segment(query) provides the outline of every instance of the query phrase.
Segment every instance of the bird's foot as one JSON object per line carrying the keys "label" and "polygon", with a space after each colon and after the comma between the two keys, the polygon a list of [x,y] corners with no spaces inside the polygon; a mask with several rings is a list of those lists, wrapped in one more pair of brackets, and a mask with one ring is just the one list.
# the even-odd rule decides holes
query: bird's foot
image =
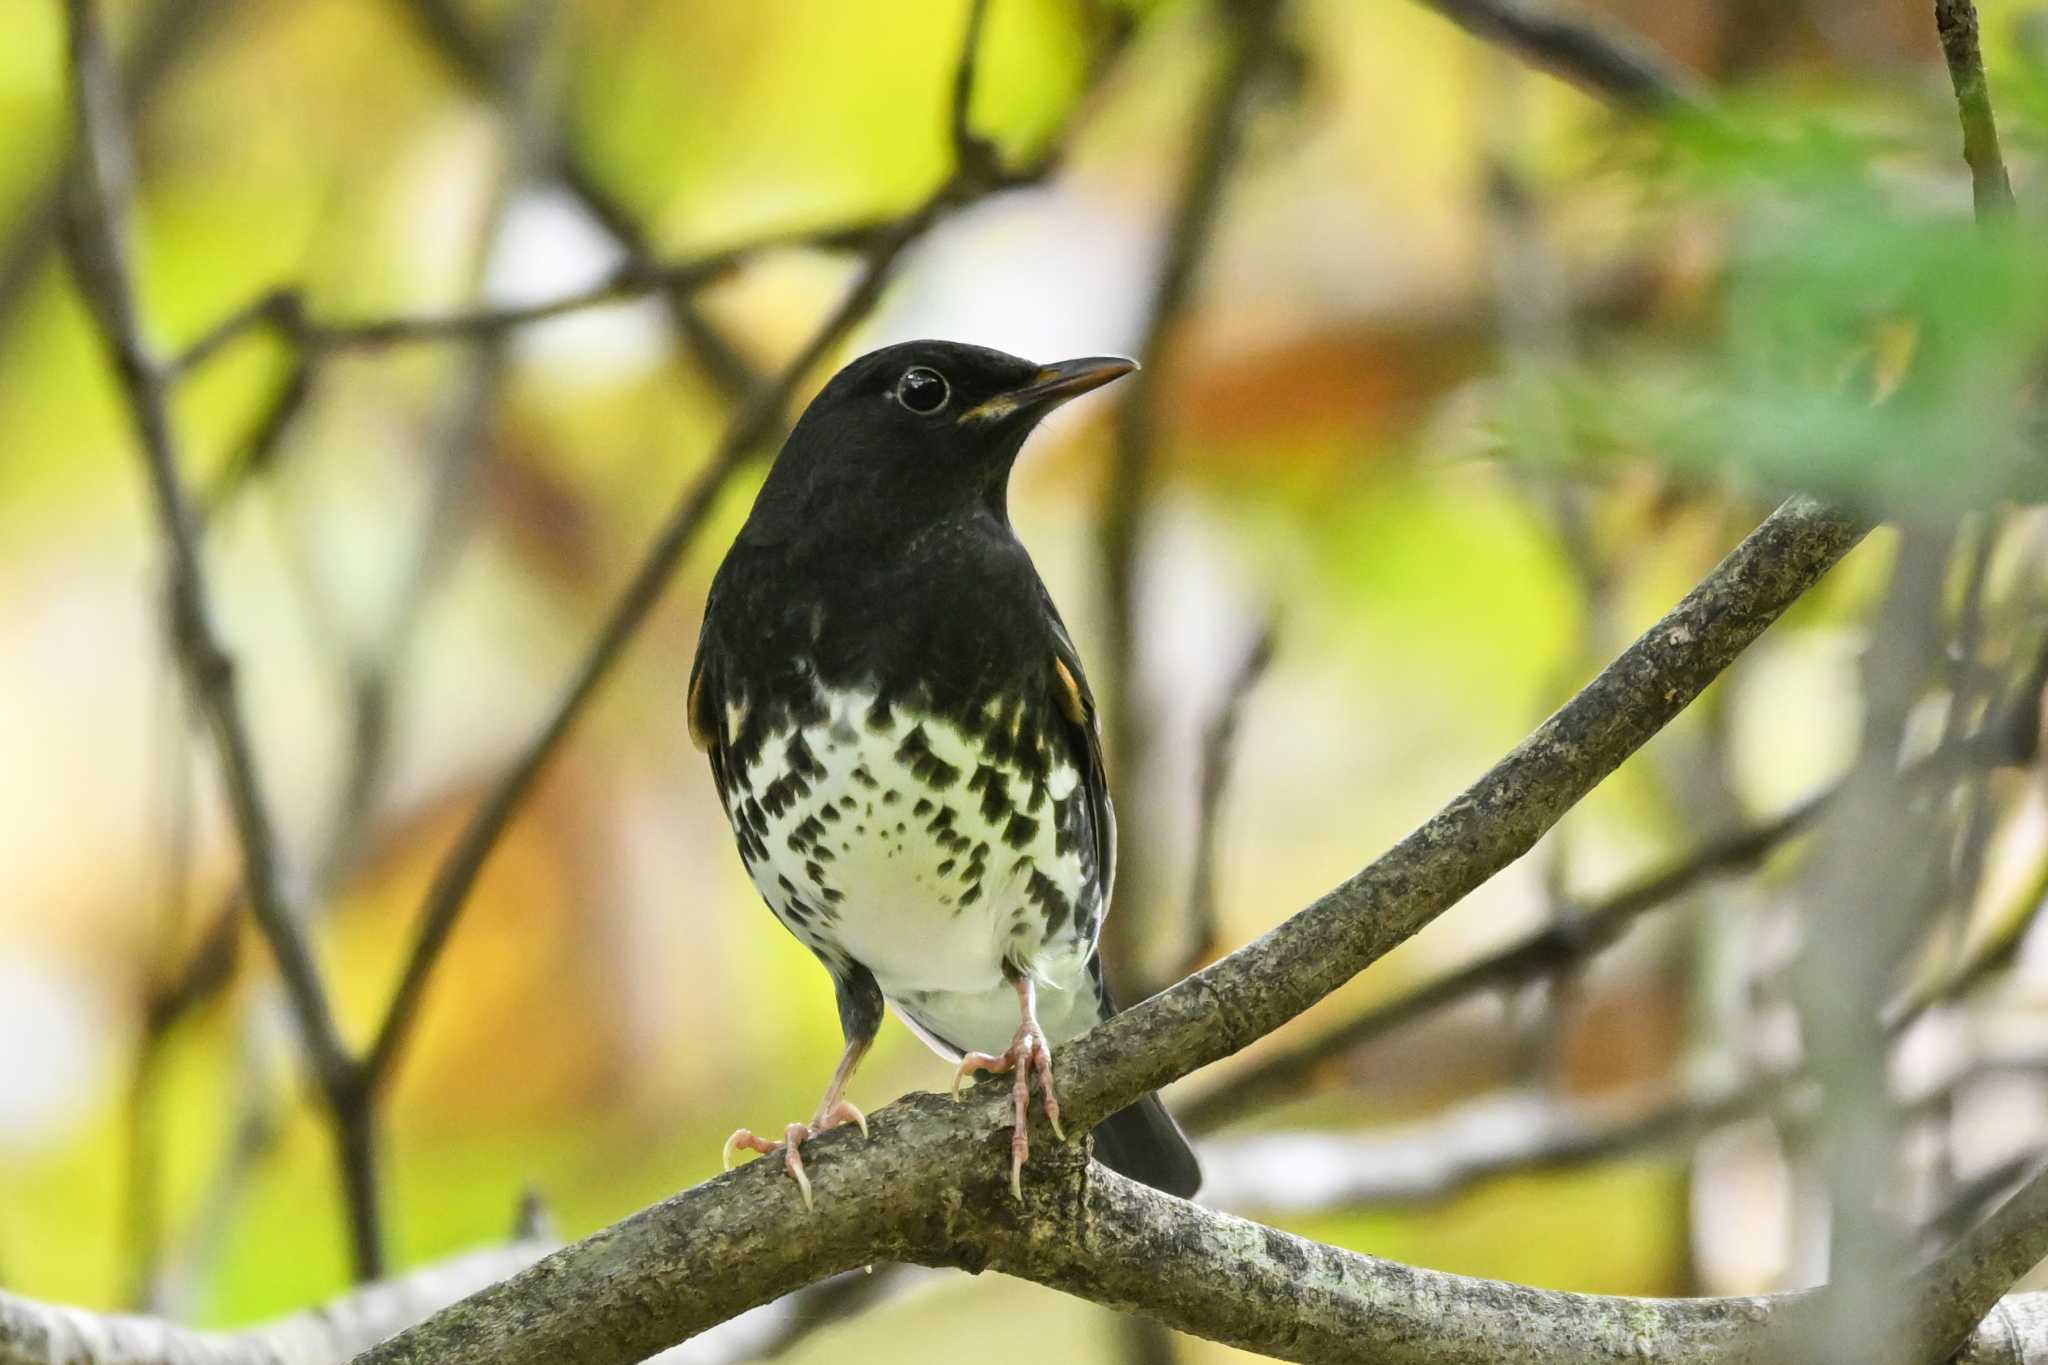
{"label": "bird's foot", "polygon": [[723,1167],[729,1171],[734,1168],[736,1152],[742,1149],[768,1155],[782,1150],[787,1171],[797,1184],[807,1210],[815,1208],[812,1188],[801,1153],[801,1144],[820,1133],[848,1123],[856,1124],[865,1138],[869,1133],[864,1113],[849,1101],[838,1100],[822,1108],[809,1123],[792,1123],[786,1126],[784,1140],[779,1143],[768,1140],[745,1128],[738,1129],[727,1139],[722,1152]]}
{"label": "bird's foot", "polygon": [[1021,1170],[1029,1155],[1029,1112],[1032,1077],[1036,1075],[1045,1113],[1058,1139],[1066,1141],[1054,1085],[1050,1044],[1036,1022],[1028,1019],[1018,1030],[1008,1051],[999,1055],[969,1051],[961,1059],[953,1080],[952,1095],[958,1101],[962,1081],[970,1074],[981,1072],[1013,1075],[1012,1088],[1013,1119],[1011,1185],[1013,1196],[1021,1200]]}

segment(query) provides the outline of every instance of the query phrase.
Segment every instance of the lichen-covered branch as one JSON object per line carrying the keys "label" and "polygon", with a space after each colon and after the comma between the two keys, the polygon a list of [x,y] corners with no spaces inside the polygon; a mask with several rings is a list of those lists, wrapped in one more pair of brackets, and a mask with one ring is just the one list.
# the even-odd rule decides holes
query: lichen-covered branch
{"label": "lichen-covered branch", "polygon": [[[1415,1272],[1290,1239],[1114,1181],[1047,1137],[1027,1173],[1025,1204],[1010,1201],[1002,1173],[1007,1091],[982,1085],[960,1104],[917,1094],[872,1116],[870,1139],[844,1128],[814,1140],[812,1170],[819,1208],[809,1214],[775,1163],[756,1163],[635,1215],[363,1356],[362,1365],[462,1361],[632,1362],[740,1312],[831,1274],[882,1259],[1005,1269],[1121,1306],[1138,1306],[1172,1324],[1296,1359],[1339,1358],[1305,1351],[1316,1335],[1302,1313],[1303,1275],[1313,1302],[1322,1265],[1338,1268],[1331,1289],[1354,1288],[1444,1324],[1531,1291],[1429,1279],[1431,1300],[1403,1300],[1425,1282]],[[1773,514],[1670,613],[1480,780],[1387,854],[1264,937],[1061,1049],[1062,1106],[1084,1126],[1157,1087],[1240,1048],[1312,1005],[1530,848],[1546,829],[1678,712],[1859,540],[1863,528],[1813,501],[1795,497]],[[1131,1238],[1165,1236],[1206,1284],[1206,1316],[1186,1316],[1154,1256],[1112,1264],[1110,1254],[1143,1249],[1099,1241],[1100,1214],[1114,1214]],[[1292,1272],[1285,1314],[1262,1303],[1258,1268],[1238,1265],[1236,1247],[1287,1245]],[[1643,1310],[1600,1300],[1607,1320]],[[1373,1306],[1363,1316],[1392,1323],[1399,1316]],[[1149,1275],[1155,1291],[1138,1298],[1135,1286]],[[1700,1321],[1736,1310],[1700,1308]],[[1350,1359],[1372,1338],[1351,1338]]]}

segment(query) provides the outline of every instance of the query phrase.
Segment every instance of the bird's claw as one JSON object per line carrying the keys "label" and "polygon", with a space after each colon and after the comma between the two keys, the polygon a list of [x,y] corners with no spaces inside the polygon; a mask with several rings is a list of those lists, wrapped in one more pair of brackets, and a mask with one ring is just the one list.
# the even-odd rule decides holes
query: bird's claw
{"label": "bird's claw", "polygon": [[734,1169],[736,1151],[743,1149],[766,1155],[782,1150],[786,1169],[797,1185],[807,1211],[815,1208],[813,1190],[801,1154],[801,1143],[818,1134],[848,1123],[856,1124],[864,1137],[868,1136],[868,1125],[864,1113],[849,1101],[840,1100],[822,1108],[810,1123],[792,1123],[786,1126],[783,1142],[770,1142],[745,1128],[738,1129],[726,1140],[721,1154],[725,1171]]}
{"label": "bird's claw", "polygon": [[1028,1022],[1019,1028],[1010,1048],[1002,1055],[971,1051],[963,1056],[953,1078],[952,1095],[957,1102],[963,1078],[974,1073],[1012,1074],[1012,1108],[1013,1112],[1011,1186],[1013,1196],[1022,1201],[1021,1171],[1029,1156],[1029,1112],[1032,1077],[1037,1076],[1043,1109],[1057,1139],[1066,1142],[1052,1073],[1050,1044],[1035,1023]]}

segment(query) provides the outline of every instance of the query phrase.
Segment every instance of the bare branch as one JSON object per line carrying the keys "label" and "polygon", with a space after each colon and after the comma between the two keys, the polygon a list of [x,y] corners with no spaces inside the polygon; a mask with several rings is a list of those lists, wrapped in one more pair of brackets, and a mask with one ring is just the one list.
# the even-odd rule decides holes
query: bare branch
{"label": "bare branch", "polygon": [[584,311],[654,294],[689,293],[721,280],[759,254],[795,247],[838,249],[865,246],[886,230],[889,224],[868,220],[825,229],[773,232],[725,249],[668,262],[629,261],[598,283],[553,299],[528,304],[492,306],[456,312],[340,321],[307,318],[302,300],[292,291],[269,291],[196,338],[170,367],[180,375],[201,367],[231,343],[255,331],[272,330],[304,349],[317,352],[382,349],[401,345],[487,341],[519,329]]}
{"label": "bare branch", "polygon": [[994,166],[994,146],[973,131],[971,123],[971,105],[978,72],[979,50],[988,8],[988,0],[969,0],[968,16],[961,57],[956,65],[949,108],[949,129],[955,167],[980,169]]}
{"label": "bare branch", "polygon": [[1991,929],[1967,953],[1959,952],[1945,970],[1931,971],[1895,999],[1882,1015],[1886,1032],[1896,1038],[1935,1005],[1963,997],[2013,960],[2029,929],[2048,905],[2048,857],[2044,857],[2007,906],[1997,911]]}
{"label": "bare branch", "polygon": [[1180,1109],[1184,1121],[1197,1130],[1212,1129],[1249,1115],[1308,1085],[1328,1062],[1434,1011],[1487,991],[1508,989],[1555,972],[1608,946],[1636,919],[1679,898],[1708,878],[1738,872],[1756,863],[1810,826],[1836,790],[1832,787],[1769,820],[1711,842],[1674,863],[1625,886],[1568,919],[1551,924],[1505,948],[1481,958],[1395,1000],[1368,1011],[1310,1041],[1260,1059]]}
{"label": "bare branch", "polygon": [[1410,1125],[1361,1133],[1272,1133],[1203,1143],[1204,1203],[1248,1213],[1304,1212],[1377,1205],[1434,1203],[1504,1174],[1572,1167],[1654,1147],[1688,1141],[1771,1107],[1790,1082],[1761,1080],[1676,1097],[1660,1085],[1650,1093],[1565,1101],[1544,1093],[1516,1090],[1484,1096]]}
{"label": "bare branch", "polygon": [[1587,16],[1562,11],[1541,0],[1427,0],[1431,7],[1481,39],[1500,44],[1557,75],[1625,107],[1649,108],[1692,105],[1699,100],[1693,79],[1632,36],[1614,30]]}
{"label": "bare branch", "polygon": [[365,1286],[337,1300],[267,1325],[229,1333],[199,1332],[156,1318],[104,1315],[45,1305],[0,1291],[0,1365],[335,1365],[408,1325],[482,1287],[525,1268],[553,1249],[553,1243],[529,1241],[474,1252],[413,1271],[402,1278]]}
{"label": "bare branch", "polygon": [[[927,1095],[891,1107],[871,1142],[843,1136],[832,1142],[831,1195],[806,1215],[775,1163],[759,1163],[673,1198],[361,1355],[357,1365],[434,1361],[609,1365],[632,1360],[806,1279],[878,1255],[975,1270],[998,1269],[1219,1341],[1297,1361],[1454,1362],[1752,1362],[1784,1358],[1779,1348],[1824,1311],[1829,1296],[1809,1292],[1765,1298],[1654,1300],[1558,1293],[1416,1269],[1340,1250],[1161,1195],[1055,1149],[1015,1205],[993,1158],[1001,1106],[986,1093],[965,1106]],[[2048,1180],[2035,1180],[1951,1253],[1895,1291],[1913,1307],[1912,1325],[1875,1365],[1938,1360],[1960,1346],[1990,1361],[2014,1319],[2008,1312],[1973,1339],[1971,1329],[2030,1258],[2048,1247]],[[960,1160],[964,1149],[988,1152],[985,1171]]]}
{"label": "bare branch", "polygon": [[[136,308],[126,240],[128,154],[106,50],[91,0],[68,0],[72,104],[79,159],[68,232],[74,278],[94,320],[134,423],[167,556],[172,637],[193,701],[206,721],[218,753],[243,860],[243,875],[253,912],[276,959],[293,1019],[324,1098],[337,1113],[345,1108],[355,1080],[354,1064],[338,1031],[310,944],[283,888],[277,846],[255,753],[242,713],[233,665],[212,623],[211,600],[188,496],[183,482],[167,396],[168,372],[149,346]],[[358,1243],[375,1242],[374,1229],[358,1227]]]}
{"label": "bare branch", "polygon": [[[143,117],[159,93],[212,32],[215,22],[231,11],[227,0],[158,0],[147,7],[142,29],[133,42],[115,82],[122,97],[122,118],[131,122]],[[59,243],[65,214],[64,200],[74,167],[60,166],[21,200],[24,205],[0,251],[0,332],[6,329],[29,294],[52,247]]]}
{"label": "bare branch", "polygon": [[1180,967],[1171,977],[1176,980],[1212,960],[1217,950],[1219,930],[1215,888],[1219,816],[1223,794],[1230,781],[1239,724],[1246,699],[1270,666],[1276,643],[1277,619],[1269,614],[1226,686],[1220,705],[1203,737],[1192,873],[1187,912],[1187,942]]}
{"label": "bare branch", "polygon": [[[1215,7],[1226,25],[1229,45],[1190,143],[1192,159],[1174,211],[1139,350],[1142,368],[1125,382],[1099,535],[1108,656],[1101,692],[1111,771],[1128,791],[1142,786],[1152,743],[1149,714],[1137,697],[1136,573],[1141,524],[1160,432],[1159,393],[1202,261],[1209,249],[1225,186],[1240,149],[1257,79],[1278,49],[1284,0],[1219,0]],[[1125,809],[1118,887],[1119,913],[1105,922],[1104,942],[1113,977],[1143,977],[1141,948],[1150,943],[1159,911],[1146,861],[1156,850],[1142,801]]]}
{"label": "bare branch", "polygon": [[1956,97],[1964,140],[1963,154],[1971,172],[1975,211],[1982,222],[2014,212],[2015,200],[2000,148],[1980,46],[1978,16],[1973,0],[1934,0],[1936,26]]}
{"label": "bare branch", "polygon": [[[1394,1340],[1442,1347],[1468,1323],[1510,1304],[1563,1315],[1552,1340],[1534,1322],[1526,1355],[1481,1354],[1455,1342],[1431,1359],[1558,1359],[1558,1342],[1574,1342],[1571,1360],[1589,1359],[1584,1332],[1637,1308],[1470,1281],[1438,1280],[1204,1212],[1083,1165],[1076,1150],[1048,1141],[1030,1168],[1024,1210],[1012,1203],[996,1146],[1007,1140],[1008,1090],[982,1084],[959,1103],[915,1094],[870,1117],[871,1139],[845,1128],[813,1140],[816,1214],[807,1213],[776,1163],[755,1163],[644,1211],[362,1356],[361,1365],[454,1360],[630,1362],[809,1282],[880,1259],[1003,1269],[1121,1307],[1140,1307],[1170,1325],[1299,1359],[1351,1359],[1398,1327]],[[1772,515],[1671,612],[1487,774],[1386,855],[1261,939],[1061,1048],[1062,1108],[1088,1126],[1144,1093],[1239,1049],[1307,1008],[1523,853],[1568,809],[1683,708],[1861,537],[1861,528],[1811,501],[1794,498]],[[1649,1305],[1645,1323],[1672,1314],[1672,1332],[1754,1319],[1745,1307]],[[1326,1287],[1348,1334],[1340,1357],[1300,1299],[1304,1281]],[[1287,1265],[1284,1313],[1269,1298],[1280,1261]],[[1207,1307],[1187,1301],[1185,1275],[1202,1277]],[[2031,1230],[2048,1246],[2048,1218]]]}

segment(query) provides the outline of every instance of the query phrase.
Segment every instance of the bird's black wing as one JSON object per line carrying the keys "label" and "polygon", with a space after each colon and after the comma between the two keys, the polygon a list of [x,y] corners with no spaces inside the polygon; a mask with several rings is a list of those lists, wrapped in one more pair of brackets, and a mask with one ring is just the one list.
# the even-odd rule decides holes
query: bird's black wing
{"label": "bird's black wing", "polygon": [[1097,706],[1073,641],[1042,582],[1037,591],[1051,634],[1052,656],[1046,663],[1046,678],[1059,719],[1055,724],[1065,730],[1077,754],[1081,755],[1081,789],[1094,846],[1094,873],[1097,889],[1090,923],[1079,927],[1085,940],[1094,942],[1109,904],[1115,876],[1117,841],[1115,814],[1107,779]]}
{"label": "bird's black wing", "polygon": [[[1054,657],[1050,670],[1059,710],[1068,728],[1077,733],[1086,754],[1082,782],[1094,828],[1099,886],[1095,923],[1088,929],[1091,941],[1107,909],[1116,867],[1116,828],[1102,751],[1100,720],[1074,645],[1042,585],[1041,598],[1053,629]],[[1171,1194],[1190,1199],[1200,1187],[1200,1168],[1185,1137],[1155,1092],[1109,1117],[1093,1130],[1096,1156],[1116,1171]],[[1090,955],[1089,971],[1103,1020],[1117,1013],[1099,955]]]}

